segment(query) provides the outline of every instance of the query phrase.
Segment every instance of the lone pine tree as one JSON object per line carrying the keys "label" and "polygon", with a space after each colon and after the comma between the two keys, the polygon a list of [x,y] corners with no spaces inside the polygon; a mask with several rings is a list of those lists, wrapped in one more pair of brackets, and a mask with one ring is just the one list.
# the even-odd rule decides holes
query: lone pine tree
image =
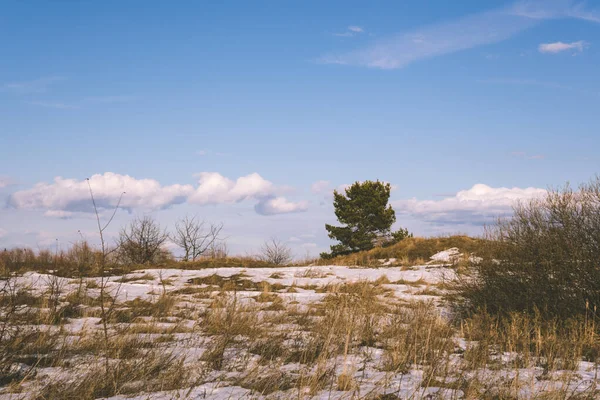
{"label": "lone pine tree", "polygon": [[328,258],[373,248],[378,241],[384,241],[391,237],[391,226],[396,220],[395,212],[388,203],[391,189],[391,184],[378,181],[357,182],[345,189],[345,193],[340,193],[335,189],[334,194],[334,206],[336,216],[339,222],[346,226],[333,226],[326,223],[325,227],[330,238],[341,242],[331,246],[331,253],[321,253],[322,258]]}

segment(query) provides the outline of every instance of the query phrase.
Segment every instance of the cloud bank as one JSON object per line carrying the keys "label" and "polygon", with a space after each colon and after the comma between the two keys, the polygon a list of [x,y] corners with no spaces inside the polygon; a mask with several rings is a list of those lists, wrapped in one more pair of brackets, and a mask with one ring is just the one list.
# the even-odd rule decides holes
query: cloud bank
{"label": "cloud bank", "polygon": [[460,191],[453,196],[440,200],[420,200],[414,199],[393,201],[392,205],[398,213],[408,214],[425,221],[442,224],[446,223],[459,224],[481,225],[492,221],[499,216],[510,214],[516,201],[525,201],[543,196],[548,192],[544,189],[530,187],[526,188],[494,188],[484,184],[477,184],[467,190]]}
{"label": "cloud bank", "polygon": [[[93,191],[97,207],[101,211],[115,208],[119,203],[121,208],[131,211],[135,209],[152,210],[163,209],[182,203],[201,205],[236,203],[248,200],[256,201],[256,211],[264,215],[270,215],[303,211],[308,208],[305,202],[296,203],[277,196],[283,189],[255,173],[240,177],[234,181],[215,172],[204,172],[197,174],[198,185],[181,184],[163,185],[153,179],[137,179],[128,175],[107,172],[103,174],[96,174],[89,178],[89,184]],[[89,213],[94,212],[87,180],[66,179],[57,176],[52,183],[39,183],[30,188],[13,193],[8,200],[8,205],[17,209],[31,209],[44,210],[47,217],[69,218],[80,213]]]}

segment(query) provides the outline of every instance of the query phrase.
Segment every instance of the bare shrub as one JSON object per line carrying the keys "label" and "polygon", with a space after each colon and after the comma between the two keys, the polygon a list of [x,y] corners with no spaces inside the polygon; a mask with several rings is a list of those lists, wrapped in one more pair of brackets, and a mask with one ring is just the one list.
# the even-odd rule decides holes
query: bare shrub
{"label": "bare shrub", "polygon": [[99,256],[97,251],[92,248],[86,240],[74,243],[67,253],[67,258],[75,271],[71,274],[69,276],[75,275],[79,277],[90,276],[97,272],[95,270],[96,258]]}
{"label": "bare shrub", "polygon": [[220,240],[219,235],[223,226],[222,224],[213,224],[207,225],[205,221],[198,220],[196,216],[192,217],[187,216],[175,222],[175,231],[171,236],[171,240],[184,251],[183,261],[194,261],[209,251]]}
{"label": "bare shrub", "polygon": [[228,257],[229,255],[229,250],[226,242],[224,241],[219,241],[217,242],[213,242],[213,243],[210,247],[206,253],[206,256],[213,259],[224,259]]}
{"label": "bare shrub", "polygon": [[121,229],[118,240],[118,252],[122,262],[129,264],[155,264],[161,261],[165,254],[163,247],[168,238],[167,234],[154,219],[148,216],[135,218],[127,227]]}
{"label": "bare shrub", "polygon": [[45,302],[48,309],[47,321],[45,322],[56,324],[62,319],[63,310],[61,307],[61,297],[63,294],[65,289],[66,281],[55,275],[48,275],[45,280],[46,287]]}
{"label": "bare shrub", "polygon": [[[34,253],[32,249],[26,248],[14,248],[12,249],[4,249],[0,254],[0,264],[9,271],[14,272],[22,270],[26,270],[34,268],[38,263],[42,262],[41,258]],[[51,255],[46,261],[48,266],[51,264]]]}
{"label": "bare shrub", "polygon": [[458,290],[463,301],[463,311],[471,312],[484,309],[495,314],[507,314],[513,311],[534,314],[538,311],[544,318],[556,317],[567,318],[588,313],[600,307],[600,269],[597,264],[600,257],[600,176],[574,190],[568,185],[562,188],[549,190],[545,197],[514,206],[514,217],[501,220],[487,232],[488,243],[482,248],[482,262],[472,264],[473,274],[459,281]]}
{"label": "bare shrub", "polygon": [[259,258],[262,260],[278,266],[290,264],[292,260],[292,253],[290,248],[276,238],[272,238],[271,240],[265,241],[260,250],[260,254]]}

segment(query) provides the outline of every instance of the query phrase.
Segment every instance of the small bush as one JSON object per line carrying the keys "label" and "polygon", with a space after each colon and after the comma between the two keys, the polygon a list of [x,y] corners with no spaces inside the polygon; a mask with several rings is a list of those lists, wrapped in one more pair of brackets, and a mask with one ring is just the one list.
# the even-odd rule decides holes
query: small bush
{"label": "small bush", "polygon": [[290,248],[283,243],[276,239],[271,239],[270,241],[266,241],[263,245],[260,250],[260,254],[259,259],[269,263],[276,266],[281,266],[290,264],[292,260],[292,253]]}
{"label": "small bush", "polygon": [[539,313],[545,318],[559,317],[564,319],[575,316],[595,313],[600,304],[600,176],[588,183],[581,185],[577,191],[568,186],[555,190],[549,190],[545,197],[514,206],[514,217],[501,220],[487,232],[487,241],[481,252],[482,262],[472,264],[473,274],[461,280],[458,285],[458,292],[463,300],[461,311],[471,312],[485,309],[494,314],[506,314],[513,312]]}
{"label": "small bush", "polygon": [[167,251],[163,248],[168,239],[168,235],[155,220],[148,216],[144,216],[133,220],[128,226],[121,229],[117,243],[118,245],[118,256],[120,261],[125,264],[157,264],[165,261],[168,257]]}

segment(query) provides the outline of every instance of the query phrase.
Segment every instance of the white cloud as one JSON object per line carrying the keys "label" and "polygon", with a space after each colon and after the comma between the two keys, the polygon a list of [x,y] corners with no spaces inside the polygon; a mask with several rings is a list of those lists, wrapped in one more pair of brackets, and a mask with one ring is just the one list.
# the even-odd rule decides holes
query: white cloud
{"label": "white cloud", "polygon": [[57,218],[66,219],[71,218],[74,214],[73,212],[60,210],[49,210],[45,212],[44,211],[44,216],[49,217],[53,217]]}
{"label": "white cloud", "polygon": [[348,26],[346,31],[345,32],[337,33],[333,33],[334,36],[343,37],[352,37],[358,34],[361,34],[365,32],[364,28],[354,25],[350,25],[352,26]]}
{"label": "white cloud", "polygon": [[329,55],[321,58],[323,63],[363,66],[382,69],[394,69],[403,67],[415,61],[468,49],[483,45],[502,41],[534,25],[536,21],[531,19],[519,17],[496,11],[469,16],[452,22],[427,27],[416,31],[399,34],[377,41],[366,47],[346,53]]}
{"label": "white cloud", "polygon": [[[151,210],[167,208],[173,205],[187,202],[191,204],[205,205],[210,204],[236,203],[246,200],[253,200],[257,202],[255,209],[260,214],[267,215],[303,211],[307,209],[307,202],[294,203],[276,195],[287,190],[286,186],[279,187],[255,173],[240,177],[234,181],[215,172],[206,172],[198,173],[198,186],[176,184],[164,186],[154,179],[137,179],[130,176],[108,172],[103,174],[96,174],[89,179],[97,206],[100,211],[112,209],[118,204],[121,197],[120,207],[129,210],[136,208]],[[93,211],[87,180],[65,179],[57,176],[52,183],[39,183],[28,189],[15,192],[9,197],[8,204],[18,209],[38,209],[45,210],[45,215],[50,217],[69,218]]]}
{"label": "white cloud", "polygon": [[541,1],[520,1],[511,6],[471,15],[452,21],[425,27],[414,31],[397,34],[374,42],[368,46],[348,52],[327,55],[320,58],[320,62],[331,64],[352,65],[383,69],[397,69],[419,60],[435,57],[503,41],[512,37],[550,18],[564,18],[568,17],[600,22],[600,17],[597,12],[585,10],[582,4],[564,0],[550,1]]}
{"label": "white cloud", "polygon": [[263,199],[255,205],[255,209],[258,214],[265,215],[273,215],[287,213],[305,212],[308,208],[308,203],[304,201],[298,202],[292,202],[283,197],[275,197],[271,198]]}
{"label": "white cloud", "polygon": [[3,238],[7,236],[9,232],[4,229],[0,228],[0,238]]}
{"label": "white cloud", "polygon": [[574,18],[593,22],[600,23],[600,12],[597,10],[590,10],[586,9],[586,1],[564,0],[523,0],[516,3],[509,9],[516,15],[534,19],[541,19]]}
{"label": "white cloud", "polygon": [[600,11],[596,10],[589,11],[584,9],[584,3],[580,3],[568,10],[568,17],[575,18],[584,20],[597,23],[600,23]]}
{"label": "white cloud", "polygon": [[540,44],[538,48],[539,52],[543,53],[547,53],[554,54],[569,50],[575,50],[581,53],[584,49],[584,46],[586,46],[586,42],[582,41],[578,41],[569,43],[560,42]]}
{"label": "white cloud", "polygon": [[511,213],[513,204],[518,201],[525,201],[545,195],[547,190],[533,187],[525,188],[493,188],[484,184],[476,184],[471,189],[460,191],[453,196],[440,200],[419,200],[415,199],[394,201],[391,204],[398,213],[410,214],[424,221],[440,223],[467,224],[479,225],[491,221],[496,217]]}
{"label": "white cloud", "polygon": [[359,33],[363,33],[364,31],[364,29],[362,27],[358,26],[348,26],[348,28],[347,29],[352,32]]}
{"label": "white cloud", "polygon": [[[181,185],[161,186],[158,181],[151,179],[136,179],[130,176],[108,172],[94,175],[89,180],[99,210],[109,209],[116,206],[122,193],[126,192],[121,201],[121,207],[126,209],[139,208],[157,209],[184,202],[186,197],[193,191],[192,185]],[[31,188],[13,193],[9,199],[9,204],[20,209],[44,209],[53,212],[59,211],[82,212],[89,212],[93,211],[88,184],[85,180],[67,179],[60,177],[56,177],[53,183],[38,183]],[[56,212],[53,216],[57,216]]]}
{"label": "white cloud", "polygon": [[189,203],[204,204],[233,203],[242,201],[248,199],[260,199],[273,196],[277,190],[274,184],[266,180],[256,173],[241,177],[234,181],[215,172],[203,172],[196,175],[199,177],[199,185],[190,195],[188,199]]}
{"label": "white cloud", "polygon": [[204,156],[208,154],[208,151],[206,150],[199,150],[198,152],[197,150],[197,155],[202,156]]}
{"label": "white cloud", "polygon": [[324,180],[320,180],[315,182],[311,185],[311,192],[315,194],[323,194],[323,193],[331,191],[330,187],[331,183],[330,181]]}

